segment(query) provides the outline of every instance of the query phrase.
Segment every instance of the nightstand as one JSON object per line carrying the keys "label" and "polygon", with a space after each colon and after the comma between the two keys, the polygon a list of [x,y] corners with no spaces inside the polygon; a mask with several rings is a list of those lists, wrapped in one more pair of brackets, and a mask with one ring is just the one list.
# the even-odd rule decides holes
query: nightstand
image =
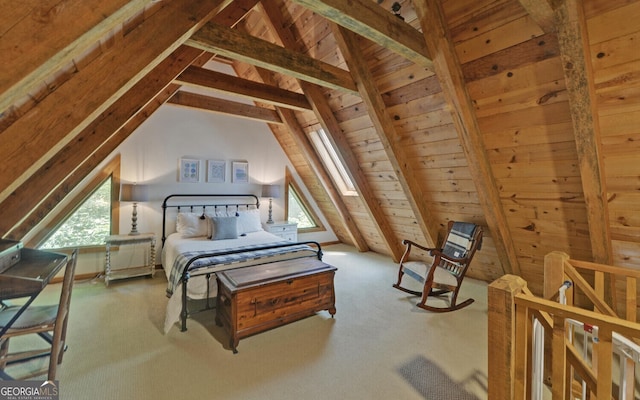
{"label": "nightstand", "polygon": [[[144,233],[136,235],[114,235],[108,236],[105,240],[106,245],[105,260],[105,285],[108,285],[111,280],[121,279],[133,277],[150,275],[153,278],[155,271],[155,245],[156,241],[155,234],[151,233]],[[144,259],[144,265],[140,266],[131,266],[124,268],[112,269],[111,260],[111,247],[118,247],[119,252],[125,246],[139,245],[138,244],[144,245],[145,249]],[[135,252],[135,248],[132,250]]]}
{"label": "nightstand", "polygon": [[264,230],[271,233],[276,235],[286,240],[297,242],[297,223],[294,222],[292,223],[285,221],[277,222],[271,224],[263,224]]}

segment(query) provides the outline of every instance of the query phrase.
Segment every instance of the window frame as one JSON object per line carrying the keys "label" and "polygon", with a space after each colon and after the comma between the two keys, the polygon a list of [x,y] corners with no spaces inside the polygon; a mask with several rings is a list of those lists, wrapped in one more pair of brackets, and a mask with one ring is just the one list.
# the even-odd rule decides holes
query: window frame
{"label": "window frame", "polygon": [[[117,155],[99,171],[97,175],[72,197],[68,204],[59,211],[56,212],[51,220],[32,237],[25,245],[29,247],[38,248],[65,223],[70,216],[108,179],[111,178],[110,217],[110,234],[119,231],[120,207],[119,194],[120,196],[120,156]],[[80,246],[81,253],[104,250],[104,245],[93,244],[95,245]],[[65,251],[72,248],[56,248],[47,250]]]}
{"label": "window frame", "polygon": [[321,159],[324,166],[343,196],[359,196],[356,187],[348,173],[346,168],[338,156],[337,152],[324,130],[321,128],[309,132],[309,137],[317,153]]}
{"label": "window frame", "polygon": [[306,233],[322,231],[327,231],[320,218],[310,205],[306,197],[298,184],[293,177],[289,169],[285,167],[285,190],[284,203],[285,220],[288,220],[289,210],[289,190],[291,186],[300,203],[300,206],[303,207],[309,217],[316,225],[315,227],[303,228],[298,228],[298,233]]}

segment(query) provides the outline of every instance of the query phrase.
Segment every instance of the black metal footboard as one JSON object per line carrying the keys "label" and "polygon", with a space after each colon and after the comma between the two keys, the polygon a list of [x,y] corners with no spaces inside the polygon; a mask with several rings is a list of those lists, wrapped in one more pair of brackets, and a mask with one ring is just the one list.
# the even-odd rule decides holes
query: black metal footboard
{"label": "black metal footboard", "polygon": [[[186,322],[189,313],[187,303],[188,299],[187,292],[187,287],[191,274],[190,268],[197,260],[205,258],[235,254],[240,254],[244,252],[252,252],[258,250],[265,250],[298,246],[303,245],[310,245],[309,249],[313,250],[317,259],[321,261],[323,255],[320,243],[313,241],[305,241],[301,242],[294,242],[268,245],[257,247],[253,247],[249,249],[239,249],[200,254],[190,259],[186,264],[181,277],[180,282],[182,285],[182,308],[180,316],[181,318],[181,331],[187,331]],[[200,266],[197,271],[204,271],[196,275],[207,275],[215,272],[211,271],[207,272],[210,268],[222,266],[224,264],[216,264],[209,266]],[[238,268],[267,264],[275,260],[268,261],[271,257],[269,256],[259,259],[257,263],[248,265],[244,265]],[[288,258],[286,259],[304,258],[313,256],[311,255],[301,256]],[[315,250],[310,246],[314,246],[318,249]]]}

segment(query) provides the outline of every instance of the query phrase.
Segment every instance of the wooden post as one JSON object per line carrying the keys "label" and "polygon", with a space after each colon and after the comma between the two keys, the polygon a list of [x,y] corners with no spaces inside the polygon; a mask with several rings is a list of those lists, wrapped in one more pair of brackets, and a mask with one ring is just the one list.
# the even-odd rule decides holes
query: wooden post
{"label": "wooden post", "polygon": [[514,275],[505,275],[489,285],[488,294],[489,309],[488,314],[488,398],[495,400],[510,400],[514,398],[514,368],[515,344],[513,339],[515,335],[515,314],[514,295],[521,293],[527,283],[521,278]]}
{"label": "wooden post", "polygon": [[[543,299],[551,299],[558,294],[558,290],[565,280],[564,265],[570,258],[568,254],[558,251],[553,251],[544,256],[544,276]],[[544,375],[546,384],[551,385],[552,377],[552,361],[553,353],[551,347],[551,340],[545,340]],[[567,304],[573,305],[572,297],[573,287],[567,291]],[[550,338],[551,334],[546,334],[545,338]]]}
{"label": "wooden post", "polygon": [[564,269],[564,263],[569,260],[569,256],[566,253],[558,251],[553,251],[544,256],[544,278],[543,299],[550,299],[557,294],[560,287],[564,282],[565,278]]}
{"label": "wooden post", "polygon": [[[569,397],[567,393],[570,393],[571,383],[568,379],[571,375],[568,370],[566,353],[567,351],[565,342],[566,338],[565,323],[564,318],[554,316],[553,323],[551,350],[547,355],[553,354],[556,361],[551,368],[552,383],[551,387],[553,399],[565,399]],[[546,365],[546,359],[549,357],[545,357],[545,367]]]}

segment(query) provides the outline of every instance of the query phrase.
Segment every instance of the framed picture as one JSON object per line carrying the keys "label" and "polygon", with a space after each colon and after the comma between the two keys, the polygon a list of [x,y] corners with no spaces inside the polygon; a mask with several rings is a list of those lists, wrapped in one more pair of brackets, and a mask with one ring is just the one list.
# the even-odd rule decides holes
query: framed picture
{"label": "framed picture", "polygon": [[232,164],[232,179],[233,183],[249,183],[248,162],[235,162],[235,160]]}
{"label": "framed picture", "polygon": [[186,182],[195,183],[199,182],[200,178],[200,160],[196,159],[184,158],[180,158],[179,179],[180,182]]}
{"label": "framed picture", "polygon": [[207,182],[212,183],[225,183],[226,162],[222,160],[207,160]]}

